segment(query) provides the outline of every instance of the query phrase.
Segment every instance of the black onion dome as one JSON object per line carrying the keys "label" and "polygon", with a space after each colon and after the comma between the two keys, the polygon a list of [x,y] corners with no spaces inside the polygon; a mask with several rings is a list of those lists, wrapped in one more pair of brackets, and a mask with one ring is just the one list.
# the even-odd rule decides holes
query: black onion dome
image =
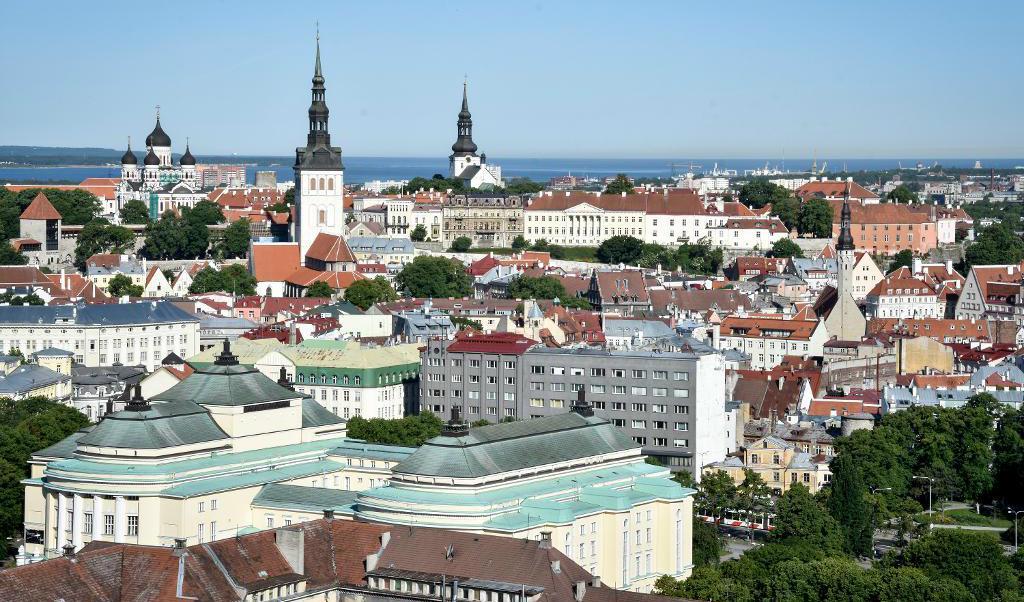
{"label": "black onion dome", "polygon": [[146,139],[146,146],[151,147],[155,146],[162,147],[171,147],[171,139],[164,131],[161,126],[159,117],[157,117],[156,125],[153,130]]}
{"label": "black onion dome", "polygon": [[121,165],[138,165],[138,160],[135,154],[133,153],[129,144],[127,149],[121,159]]}
{"label": "black onion dome", "polygon": [[196,159],[191,153],[188,145],[187,144],[185,153],[181,157],[179,163],[183,166],[192,166],[196,165]]}
{"label": "black onion dome", "polygon": [[160,161],[159,157],[151,150],[150,150],[144,159],[144,164],[148,166],[153,165],[159,165]]}

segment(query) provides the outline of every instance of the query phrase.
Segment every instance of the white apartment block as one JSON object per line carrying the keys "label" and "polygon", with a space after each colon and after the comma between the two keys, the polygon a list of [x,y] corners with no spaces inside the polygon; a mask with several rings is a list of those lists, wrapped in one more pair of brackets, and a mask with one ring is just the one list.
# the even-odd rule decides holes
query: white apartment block
{"label": "white apartment block", "polygon": [[751,356],[751,369],[760,370],[768,370],[778,365],[786,355],[805,356],[823,356],[823,346],[829,339],[829,335],[823,322],[813,318],[806,311],[794,317],[786,317],[779,314],[753,314],[745,316],[730,316],[724,319],[720,329],[720,333],[715,342],[715,347],[721,350],[735,349]]}

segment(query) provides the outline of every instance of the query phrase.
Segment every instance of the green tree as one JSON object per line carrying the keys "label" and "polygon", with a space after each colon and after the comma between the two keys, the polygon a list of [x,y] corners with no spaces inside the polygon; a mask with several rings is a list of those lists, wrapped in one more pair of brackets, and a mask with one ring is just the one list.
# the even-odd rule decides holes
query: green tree
{"label": "green tree", "polygon": [[563,299],[568,296],[562,283],[558,278],[551,276],[532,277],[518,274],[509,284],[508,293],[512,298],[521,299],[552,299],[556,298]]}
{"label": "green tree", "polygon": [[454,193],[458,193],[465,192],[465,188],[461,180],[454,178],[450,179],[446,178],[440,174],[434,174],[431,178],[415,177],[411,179],[405,187],[405,190],[412,192],[432,189],[436,191],[441,191],[450,190]]}
{"label": "green tree", "polygon": [[517,195],[532,194],[537,193],[544,189],[543,185],[524,177],[510,179],[506,184],[505,191],[509,194]]}
{"label": "green tree", "polygon": [[692,525],[692,555],[694,567],[699,567],[717,564],[722,553],[722,541],[717,526],[694,517]]}
{"label": "green tree", "polygon": [[867,499],[868,492],[859,467],[855,465],[849,455],[840,454],[829,465],[833,475],[828,498],[828,508],[832,516],[840,526],[843,537],[843,546],[846,551],[857,556],[869,556],[871,552],[874,527],[870,505]]}
{"label": "green tree", "polygon": [[360,416],[351,417],[347,424],[348,437],[364,440],[370,443],[381,444],[411,446],[419,446],[429,439],[439,435],[443,424],[440,418],[429,412],[423,412],[419,414],[398,419],[388,419],[376,418],[366,419]]}
{"label": "green tree", "polygon": [[529,244],[525,237],[521,235],[517,235],[513,240],[511,247],[514,251],[521,251],[529,247]]}
{"label": "green tree", "polygon": [[[768,510],[771,499],[771,490],[760,475],[752,470],[744,468],[744,479],[736,489],[735,504],[735,509],[744,512],[750,528],[749,533],[752,540],[753,537],[753,523]],[[758,522],[764,522],[762,517]]]}
{"label": "green tree", "polygon": [[377,303],[393,301],[398,298],[397,294],[387,280],[381,276],[375,277],[377,278],[357,281],[347,288],[345,292],[345,299],[364,310]]}
{"label": "green tree", "polygon": [[1009,505],[1019,509],[1024,503],[1024,487],[1021,487],[1021,475],[1024,475],[1024,411],[1008,409],[998,419],[992,446],[993,458],[994,495]]}
{"label": "green tree", "polygon": [[740,190],[739,195],[740,202],[749,207],[756,208],[760,208],[771,203],[774,207],[775,203],[783,202],[784,207],[784,199],[788,199],[791,195],[787,189],[764,179],[755,179],[743,185]]}
{"label": "green tree", "polygon": [[135,236],[130,230],[124,227],[111,225],[108,221],[102,218],[97,218],[84,225],[79,235],[75,250],[75,263],[78,268],[84,270],[87,259],[98,253],[125,253],[132,249],[135,241]]}
{"label": "green tree", "polygon": [[220,244],[220,253],[225,258],[241,258],[247,256],[250,240],[250,221],[246,218],[242,218],[228,225],[224,232],[223,238]]}
{"label": "green tree", "polygon": [[461,236],[454,239],[450,247],[450,251],[461,253],[469,251],[472,246],[472,241],[469,237]]}
{"label": "green tree", "polygon": [[982,230],[973,244],[967,247],[965,254],[965,262],[967,266],[982,265],[1015,264],[1024,259],[1024,240],[1014,232],[1011,226],[1005,222],[996,222]]}
{"label": "green tree", "polygon": [[817,238],[830,238],[832,235],[833,213],[832,207],[823,199],[813,198],[806,201],[801,205],[798,218],[798,231],[802,234],[809,234]]}
{"label": "green tree", "polygon": [[418,224],[413,229],[410,234],[410,239],[416,242],[420,242],[424,241],[427,237],[427,231],[423,224]]}
{"label": "green tree", "polygon": [[843,549],[843,538],[838,524],[819,501],[809,491],[803,484],[798,483],[791,486],[776,502],[775,508],[774,529],[769,536],[770,540],[790,543],[799,542],[830,553],[839,552]]}
{"label": "green tree", "polygon": [[603,241],[599,246],[597,250],[597,259],[603,263],[615,264],[620,263],[630,265],[635,265],[640,259],[642,255],[644,247],[643,241],[633,236],[621,235],[616,235]]}
{"label": "green tree", "polygon": [[904,204],[917,202],[918,198],[916,194],[909,189],[906,185],[902,184],[897,186],[886,195],[885,202],[892,203],[902,203]]}
{"label": "green tree", "polygon": [[470,277],[465,271],[465,266],[457,260],[443,257],[427,256],[418,256],[404,267],[397,277],[397,285],[414,297],[436,297],[440,298],[468,296],[472,291],[472,281]]}
{"label": "green tree", "polygon": [[731,476],[727,472],[719,470],[702,475],[697,494],[696,505],[704,514],[713,518],[716,523],[723,517],[725,510],[736,508],[737,487]]}
{"label": "green tree", "polygon": [[305,296],[311,298],[330,298],[334,295],[335,291],[326,281],[318,281],[311,284],[305,291]]}
{"label": "green tree", "polygon": [[210,267],[205,268],[196,274],[189,289],[189,293],[198,294],[213,292],[224,292],[241,296],[255,295],[256,280],[242,264],[231,264],[218,271]]}
{"label": "green tree", "polygon": [[146,224],[150,222],[150,213],[148,205],[140,200],[135,199],[127,201],[120,211],[120,216],[122,223],[129,224]]}
{"label": "green tree", "polygon": [[913,268],[913,258],[914,260],[913,252],[908,249],[904,249],[895,254],[889,267],[889,274],[902,267]]}
{"label": "green tree", "polygon": [[1019,584],[1012,568],[997,539],[988,534],[957,529],[937,529],[906,547],[900,562],[902,565],[917,568],[934,580],[950,578],[962,583],[978,600],[998,600],[1008,592],[1017,591]]}
{"label": "green tree", "polygon": [[787,191],[785,196],[780,196],[772,199],[770,214],[779,218],[787,228],[791,230],[797,227],[799,216],[800,204],[796,197],[789,195]]}
{"label": "green tree", "polygon": [[286,205],[295,205],[295,199],[296,189],[293,187],[287,190],[284,194],[283,201]]}
{"label": "green tree", "polygon": [[623,193],[631,195],[635,193],[631,179],[626,174],[620,173],[605,187],[604,193],[610,195],[618,195]]}
{"label": "green tree", "polygon": [[28,259],[21,253],[17,251],[6,241],[0,241],[0,265],[4,266],[17,265],[24,265],[28,263]]}
{"label": "green tree", "polygon": [[789,238],[782,238],[774,242],[770,251],[766,254],[768,257],[783,258],[787,258],[794,257],[799,258],[804,257],[803,252],[799,245]]}
{"label": "green tree", "polygon": [[207,200],[197,202],[192,208],[182,208],[182,215],[187,222],[201,224],[207,226],[222,223],[226,220],[221,208],[217,203]]}
{"label": "green tree", "polygon": [[[19,208],[18,215],[25,209],[38,194],[42,192],[61,216],[63,225],[84,225],[96,218],[102,212],[102,205],[98,198],[90,192],[82,189],[76,189],[66,190],[50,188],[33,188],[20,191],[14,196],[14,205]],[[15,220],[14,227],[18,225]]]}
{"label": "green tree", "polygon": [[482,332],[483,328],[481,321],[474,320],[461,316],[451,316],[450,319],[452,323],[457,329],[462,330],[469,328]]}
{"label": "green tree", "polygon": [[107,293],[114,297],[120,297],[126,295],[130,297],[141,297],[143,293],[143,286],[135,285],[129,276],[122,274],[116,274],[109,282],[107,288]]}

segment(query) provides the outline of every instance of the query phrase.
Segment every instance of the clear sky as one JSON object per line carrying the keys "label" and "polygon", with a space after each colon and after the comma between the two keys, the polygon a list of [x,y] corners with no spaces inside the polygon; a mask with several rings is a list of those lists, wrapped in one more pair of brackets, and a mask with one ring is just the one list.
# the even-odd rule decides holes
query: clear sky
{"label": "clear sky", "polygon": [[475,142],[492,157],[641,157],[707,158],[844,156],[852,158],[933,157],[1024,157],[1024,38],[1017,29],[1024,20],[1024,2],[793,1],[789,2],[462,1],[200,2],[49,2],[0,2],[0,71],[5,86],[0,96],[0,144],[123,147],[129,134],[139,147],[152,127],[154,106],[161,104],[164,126],[179,153],[189,135],[194,153],[287,155],[304,143],[314,49],[314,23],[319,20],[332,138],[350,156],[445,156],[453,142],[464,73],[468,76]]}

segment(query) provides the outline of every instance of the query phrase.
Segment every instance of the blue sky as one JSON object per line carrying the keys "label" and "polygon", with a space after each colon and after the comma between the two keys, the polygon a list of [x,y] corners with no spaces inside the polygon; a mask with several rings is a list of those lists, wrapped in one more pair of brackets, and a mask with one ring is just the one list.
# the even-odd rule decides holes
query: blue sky
{"label": "blue sky", "polygon": [[6,85],[0,97],[0,144],[122,147],[130,134],[138,147],[152,126],[154,105],[162,105],[163,124],[180,152],[188,135],[194,152],[288,155],[304,141],[314,47],[314,23],[319,19],[333,140],[350,156],[444,156],[453,142],[463,74],[468,74],[475,142],[492,157],[810,157],[816,150],[819,157],[1024,157],[1024,80],[1020,72],[1024,37],[1014,33],[1024,14],[1023,2],[634,2],[191,2],[183,0],[164,3],[5,2],[0,5],[0,70]]}

